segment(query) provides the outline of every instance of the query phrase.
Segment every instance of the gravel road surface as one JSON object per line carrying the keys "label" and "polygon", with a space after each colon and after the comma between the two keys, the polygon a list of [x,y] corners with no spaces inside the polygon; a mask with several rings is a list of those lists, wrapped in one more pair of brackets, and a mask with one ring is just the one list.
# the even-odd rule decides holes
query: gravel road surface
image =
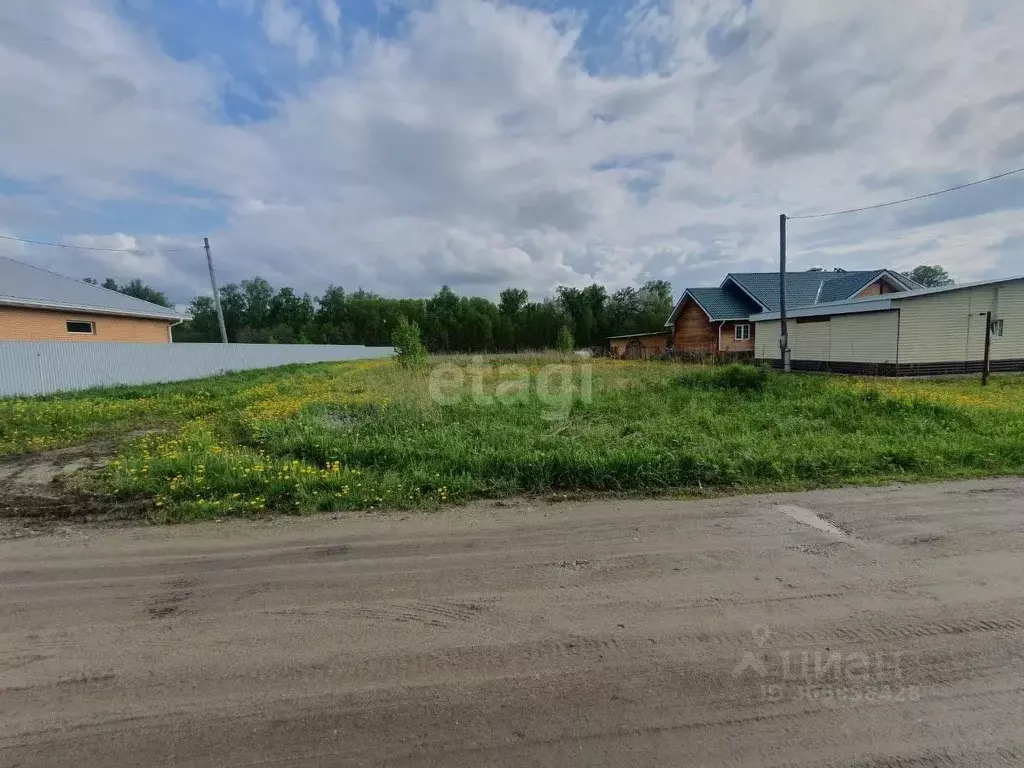
{"label": "gravel road surface", "polygon": [[954,766],[1024,766],[1024,481],[1013,479],[690,501],[513,502],[416,515],[372,515],[121,529],[69,526],[46,535],[0,541],[0,766],[467,766]]}

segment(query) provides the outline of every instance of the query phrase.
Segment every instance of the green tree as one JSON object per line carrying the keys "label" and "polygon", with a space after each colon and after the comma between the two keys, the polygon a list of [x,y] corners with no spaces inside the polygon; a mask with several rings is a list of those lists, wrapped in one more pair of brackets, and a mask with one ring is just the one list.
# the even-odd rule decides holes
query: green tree
{"label": "green tree", "polygon": [[171,304],[164,293],[143,283],[138,277],[125,284],[120,285],[113,279],[108,277],[100,284],[93,278],[85,278],[84,282],[111,290],[165,307],[171,307]]}
{"label": "green tree", "polygon": [[235,342],[239,341],[239,334],[243,327],[246,327],[246,316],[247,302],[245,292],[238,284],[229,283],[219,288],[221,306],[229,341]]}
{"label": "green tree", "polygon": [[177,326],[172,329],[174,342],[220,342],[218,322],[212,297],[206,296],[198,296],[193,299],[188,308],[189,321]]}
{"label": "green tree", "polygon": [[122,293],[152,303],[167,307],[172,306],[164,293],[154,288],[143,283],[140,279],[136,278],[127,283],[120,286],[118,290]]}
{"label": "green tree", "polygon": [[260,276],[254,278],[249,280],[243,280],[241,284],[241,295],[243,308],[241,321],[244,327],[254,330],[266,329],[269,319],[271,300],[274,294],[274,289],[268,281]]}
{"label": "green tree", "polygon": [[528,293],[525,289],[507,288],[500,292],[499,310],[501,314],[514,319],[528,302]]}
{"label": "green tree", "polygon": [[671,284],[667,281],[661,280],[653,280],[645,283],[638,292],[637,332],[651,332],[661,330],[672,310],[673,305]]}
{"label": "green tree", "polygon": [[572,333],[566,325],[560,327],[557,338],[556,347],[560,352],[566,353],[570,353],[575,349],[575,344]]}
{"label": "green tree", "polygon": [[423,367],[427,361],[427,351],[422,342],[419,327],[415,322],[409,322],[404,315],[400,315],[392,334],[392,344],[395,349],[395,355],[401,367],[410,368]]}
{"label": "green tree", "polygon": [[607,293],[603,286],[594,284],[583,289],[561,286],[555,290],[560,306],[570,319],[575,333],[575,339],[583,347],[591,346],[603,340],[605,328],[601,320],[604,316]]}
{"label": "green tree", "polygon": [[645,283],[640,289],[627,287],[615,292],[607,301],[605,312],[605,336],[656,331],[661,330],[665,321],[671,312],[673,304],[670,282],[662,280],[656,280]]}
{"label": "green tree", "polygon": [[301,336],[308,328],[312,324],[315,314],[313,302],[308,293],[298,297],[292,288],[286,287],[281,289],[269,300],[266,322],[275,327],[282,326],[290,328],[296,336]]}
{"label": "green tree", "polygon": [[941,287],[952,285],[954,281],[943,267],[939,265],[919,265],[912,270],[903,274],[918,283],[926,287]]}

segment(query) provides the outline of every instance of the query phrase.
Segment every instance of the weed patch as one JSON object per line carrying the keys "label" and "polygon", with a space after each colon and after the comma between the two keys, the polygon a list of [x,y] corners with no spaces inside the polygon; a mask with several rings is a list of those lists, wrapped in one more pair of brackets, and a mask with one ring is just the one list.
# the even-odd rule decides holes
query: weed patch
{"label": "weed patch", "polygon": [[[465,396],[441,405],[429,396],[429,372],[390,361],[362,361],[237,374],[199,382],[0,401],[0,453],[23,454],[102,437],[122,446],[91,489],[110,498],[145,502],[155,520],[179,521],[212,517],[321,510],[436,507],[449,502],[522,493],[649,493],[692,489],[730,491],[793,488],[897,478],[934,478],[1024,472],[1024,377],[1001,376],[985,391],[975,381],[909,382],[776,374],[748,365],[684,368],[674,363],[592,360],[593,397],[571,401],[558,421],[550,419],[551,409],[533,390],[513,399],[473,397],[474,386],[490,392],[500,385],[501,366],[487,365],[479,380],[465,376]],[[504,357],[532,375],[554,360],[564,366],[569,358]],[[159,430],[130,438],[139,429]]]}
{"label": "weed patch", "polygon": [[728,390],[740,392],[762,392],[769,381],[769,372],[766,368],[749,364],[732,363],[720,366],[701,368],[689,371],[677,377],[675,381],[676,385],[685,388],[697,390]]}

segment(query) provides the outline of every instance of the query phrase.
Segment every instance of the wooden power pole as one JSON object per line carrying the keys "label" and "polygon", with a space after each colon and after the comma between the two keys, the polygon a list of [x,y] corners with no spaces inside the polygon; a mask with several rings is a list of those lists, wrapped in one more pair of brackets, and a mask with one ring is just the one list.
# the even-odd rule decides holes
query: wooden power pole
{"label": "wooden power pole", "polygon": [[780,214],[780,277],[779,281],[780,289],[780,347],[783,371],[787,372],[791,371],[791,365],[787,321],[786,276],[787,265],[786,242],[786,222],[788,217],[784,214]]}
{"label": "wooden power pole", "polygon": [[212,258],[211,250],[208,237],[204,237],[204,245],[208,266],[214,301],[222,343],[228,344],[228,338],[218,288],[216,281]]}
{"label": "wooden power pole", "polygon": [[982,386],[987,386],[989,381],[990,373],[991,331],[992,333],[992,311],[986,312],[986,326],[982,372]]}

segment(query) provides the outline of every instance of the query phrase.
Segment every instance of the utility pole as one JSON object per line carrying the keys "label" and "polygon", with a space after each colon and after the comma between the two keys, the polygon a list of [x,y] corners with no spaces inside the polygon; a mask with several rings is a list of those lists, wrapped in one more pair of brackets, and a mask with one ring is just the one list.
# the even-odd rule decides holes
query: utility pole
{"label": "utility pole", "polygon": [[992,311],[986,312],[986,327],[982,373],[982,386],[987,386],[989,381],[990,373],[990,360],[991,342],[992,320]]}
{"label": "utility pole", "polygon": [[218,319],[220,333],[222,343],[228,344],[228,339],[220,298],[215,276],[210,246],[208,237],[204,237],[204,246],[207,260],[215,307]]}
{"label": "utility pole", "polygon": [[779,343],[781,354],[783,370],[787,372],[791,371],[791,365],[787,321],[786,276],[786,222],[788,217],[784,214],[780,214],[780,221],[780,339]]}

